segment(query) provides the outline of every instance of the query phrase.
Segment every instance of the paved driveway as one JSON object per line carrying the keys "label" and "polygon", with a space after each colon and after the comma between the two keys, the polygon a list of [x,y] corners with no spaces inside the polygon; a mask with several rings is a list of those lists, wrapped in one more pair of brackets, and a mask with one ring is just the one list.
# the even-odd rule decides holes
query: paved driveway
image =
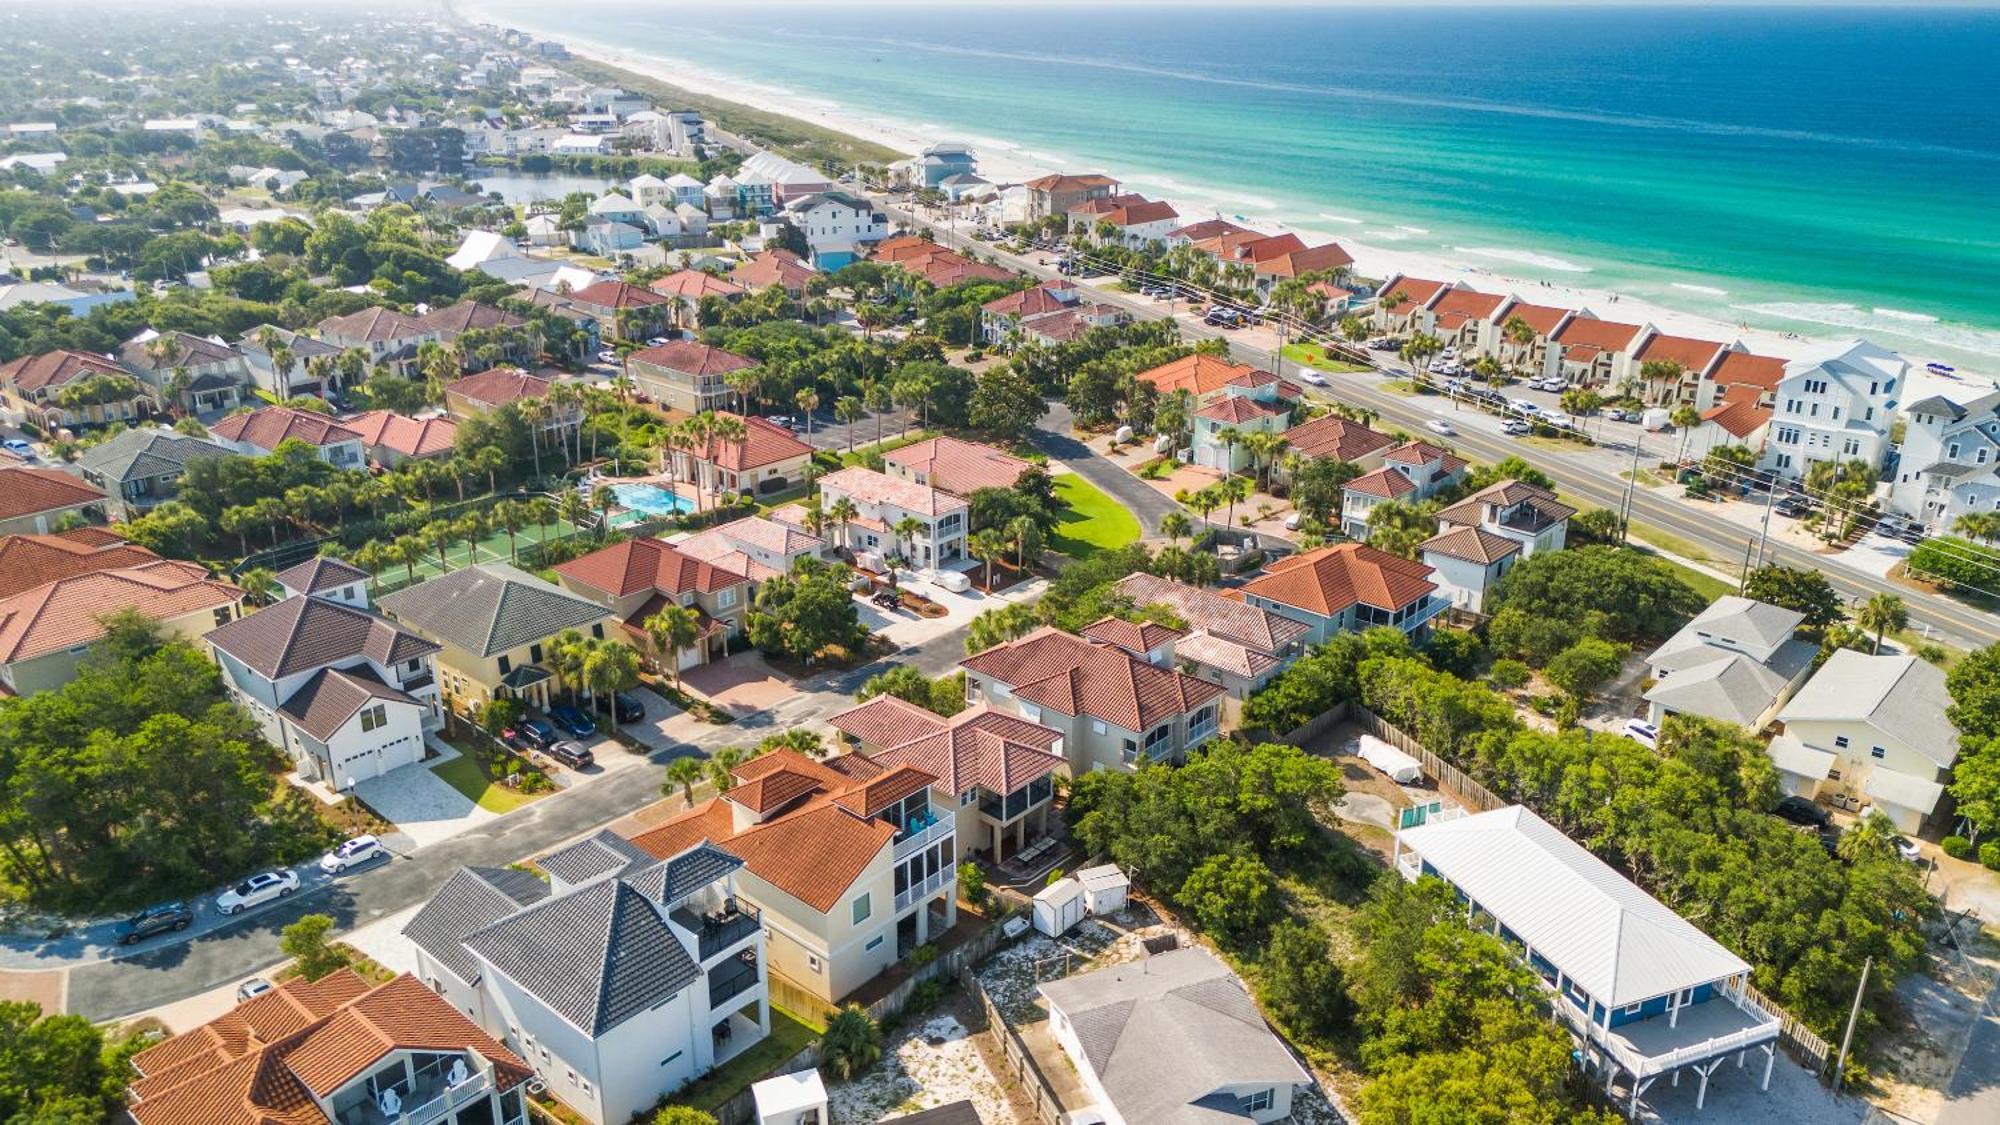
{"label": "paved driveway", "polygon": [[713,661],[682,673],[682,686],[688,690],[700,694],[716,705],[740,717],[774,706],[794,693],[794,685],[770,667],[760,653],[744,652],[720,661]]}
{"label": "paved driveway", "polygon": [[357,795],[377,813],[397,826],[416,849],[431,846],[493,819],[500,814],[484,809],[432,772],[432,768],[458,756],[458,751],[436,739],[430,743],[446,756],[401,768],[355,785]]}

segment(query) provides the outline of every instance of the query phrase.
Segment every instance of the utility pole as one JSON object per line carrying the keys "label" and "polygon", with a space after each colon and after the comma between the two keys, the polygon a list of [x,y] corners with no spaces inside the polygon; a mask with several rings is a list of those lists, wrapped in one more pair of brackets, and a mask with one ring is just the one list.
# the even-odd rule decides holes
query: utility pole
{"label": "utility pole", "polygon": [[1621,544],[1629,543],[1629,528],[1635,497],[1640,460],[1643,444],[1643,430],[1633,438],[1633,459],[1625,495],[1621,507],[1621,517],[1620,540]]}
{"label": "utility pole", "polygon": [[1865,960],[1863,969],[1842,1040],[1835,1075],[1834,1090],[1837,1097],[1840,1093],[1844,1079],[1845,1062],[1858,1018],[1859,1010],[1872,965],[1872,956]]}
{"label": "utility pole", "polygon": [[[1773,480],[1768,482],[1766,506],[1758,536],[1746,543],[1746,556],[1739,582],[1739,593],[1747,582],[1747,575],[1756,563],[1761,563],[1762,553],[1768,538],[1768,530],[1775,503],[1777,488],[1777,481]],[[1754,554],[1756,562],[1751,561]]]}

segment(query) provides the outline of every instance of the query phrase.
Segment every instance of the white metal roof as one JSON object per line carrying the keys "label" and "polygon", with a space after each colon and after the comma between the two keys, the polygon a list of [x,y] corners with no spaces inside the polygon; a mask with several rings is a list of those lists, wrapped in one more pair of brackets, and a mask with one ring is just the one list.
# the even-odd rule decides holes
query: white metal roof
{"label": "white metal roof", "polygon": [[1409,829],[1398,834],[1403,847],[1414,852],[1597,1001],[1617,1008],[1747,972],[1749,965],[1525,807],[1511,807]]}
{"label": "white metal roof", "polygon": [[1768,754],[1775,767],[1782,771],[1811,780],[1819,780],[1827,777],[1836,759],[1833,753],[1812,747],[1789,735],[1779,735],[1768,745]]}
{"label": "white metal roof", "polygon": [[1880,801],[1927,814],[1933,811],[1944,790],[1942,784],[1892,770],[1878,768],[1871,771],[1863,787],[1866,793]]}

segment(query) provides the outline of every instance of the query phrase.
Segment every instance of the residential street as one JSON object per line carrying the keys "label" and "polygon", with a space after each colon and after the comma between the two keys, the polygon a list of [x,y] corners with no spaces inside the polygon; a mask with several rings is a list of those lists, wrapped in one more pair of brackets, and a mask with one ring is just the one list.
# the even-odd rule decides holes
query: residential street
{"label": "residential street", "polygon": [[1140,521],[1144,534],[1149,537],[1160,535],[1160,520],[1167,514],[1181,509],[1172,499],[1112,462],[1070,433],[1074,417],[1066,404],[1056,399],[1048,404],[1048,410],[1037,423],[1037,432],[1030,438],[1036,448],[1054,460],[1060,461],[1132,512]]}

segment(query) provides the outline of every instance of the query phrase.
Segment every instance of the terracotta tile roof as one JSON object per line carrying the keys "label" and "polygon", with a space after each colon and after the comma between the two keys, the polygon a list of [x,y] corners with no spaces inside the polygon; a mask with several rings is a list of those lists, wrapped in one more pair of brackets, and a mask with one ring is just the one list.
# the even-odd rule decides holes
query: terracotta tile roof
{"label": "terracotta tile roof", "polygon": [[1283,433],[1291,449],[1308,458],[1330,457],[1338,460],[1355,461],[1396,444],[1394,438],[1335,415],[1327,414],[1290,427]]}
{"label": "terracotta tile roof", "polygon": [[77,476],[58,469],[38,467],[0,467],[0,519],[13,519],[76,508],[105,500],[105,493]]}
{"label": "terracotta tile roof", "polygon": [[257,612],[244,615],[205,634],[204,641],[231,656],[266,679],[274,680],[363,656],[386,668],[439,651],[439,645],[360,608],[299,593]]}
{"label": "terracotta tile roof", "polygon": [[1050,281],[1012,293],[985,303],[980,307],[985,314],[998,317],[1026,317],[1062,311],[1071,307],[1077,301],[1077,290],[1067,282]]}
{"label": "terracotta tile roof", "polygon": [[[853,884],[895,836],[896,828],[868,813],[935,780],[930,774],[912,769],[886,772],[865,768],[852,775],[789,750],[780,750],[745,762],[732,772],[737,783],[726,796],[714,798],[631,840],[654,857],[667,858],[704,839],[743,860],[749,872],[821,913],[831,912]],[[734,830],[733,804],[776,811],[774,816],[738,832]]]}
{"label": "terracotta tile roof", "polygon": [[475,329],[487,329],[524,326],[527,322],[524,318],[495,306],[471,300],[462,300],[454,304],[431,312],[421,318],[420,323],[438,332],[442,338],[453,339],[467,331]]}
{"label": "terracotta tile roof", "polygon": [[878,695],[828,718],[829,725],[863,743],[883,747],[895,746],[947,730],[946,719],[894,695]]}
{"label": "terracotta tile roof", "polygon": [[317,1106],[314,1095],[324,1098],[393,1051],[474,1052],[493,1065],[496,1089],[509,1091],[533,1075],[530,1067],[408,973],[373,990],[347,969],[312,984],[294,982],[245,1003],[211,1023],[142,1052],[133,1060],[144,1076],[132,1084],[136,1100],[127,1110],[138,1125],[325,1125],[331,1121]]}
{"label": "terracotta tile roof", "polygon": [[1107,221],[1118,227],[1131,227],[1178,218],[1178,213],[1168,202],[1142,200],[1115,207],[1104,214],[1101,221]]}
{"label": "terracotta tile roof", "polygon": [[884,462],[925,476],[929,485],[964,497],[982,488],[1012,488],[1032,464],[991,445],[946,436],[921,441],[884,454]]}
{"label": "terracotta tile roof", "polygon": [[850,496],[863,503],[888,505],[925,516],[936,516],[953,510],[967,507],[967,502],[959,496],[933,486],[904,481],[864,467],[855,466],[839,470],[819,479],[822,494],[831,491]]}
{"label": "terracotta tile roof", "polygon": [[1173,609],[1194,633],[1177,645],[1177,654],[1187,655],[1187,642],[1206,634],[1251,647],[1273,655],[1302,640],[1310,630],[1307,625],[1226,597],[1217,592],[1139,572],[1118,581],[1116,591],[1132,599],[1135,606],[1161,604]]}
{"label": "terracotta tile roof", "polygon": [[726,299],[738,297],[747,292],[743,286],[698,270],[682,269],[654,281],[648,286],[652,291],[685,301],[695,301],[711,296]]}
{"label": "terracotta tile roof", "polygon": [[962,667],[1010,686],[1020,699],[1073,716],[1086,714],[1141,734],[1168,718],[1189,713],[1222,693],[1222,688],[1173,670],[1148,664],[1117,648],[1094,643],[1046,626],[1016,640],[997,645],[960,662]]}
{"label": "terracotta tile roof", "polygon": [[1732,385],[1750,385],[1765,391],[1775,391],[1783,377],[1787,361],[1781,358],[1761,356],[1732,351],[1725,354],[1711,377],[1717,385],[1726,387]]}
{"label": "terracotta tile roof", "polygon": [[1074,191],[1117,186],[1118,181],[1108,176],[1100,174],[1051,174],[1026,182],[1025,186],[1031,190],[1043,192]]}
{"label": "terracotta tile roof", "polygon": [[1538,336],[1545,337],[1554,332],[1564,319],[1573,313],[1570,309],[1519,302],[1514,302],[1506,307],[1499,318],[1502,326],[1518,318],[1532,327]]}
{"label": "terracotta tile roof", "polygon": [[1488,565],[1517,553],[1521,546],[1519,541],[1488,532],[1478,527],[1456,527],[1424,541],[1419,548],[1424,556],[1434,554],[1484,565]]}
{"label": "terracotta tile roof", "polygon": [[1384,466],[1351,480],[1343,486],[1343,492],[1350,491],[1363,495],[1387,499],[1394,499],[1414,492],[1417,486],[1401,472],[1388,466]]}
{"label": "terracotta tile roof", "polygon": [[1391,315],[1408,315],[1412,310],[1425,307],[1442,291],[1451,287],[1447,282],[1412,277],[1398,274],[1382,285],[1378,291],[1378,297],[1386,298],[1399,292],[1405,294],[1408,299],[1391,311]]}
{"label": "terracotta tile roof", "polygon": [[1169,232],[1169,237],[1191,243],[1198,243],[1231,235],[1253,235],[1257,233],[1244,226],[1222,219],[1209,219],[1195,222]]}
{"label": "terracotta tile roof", "polygon": [[757,366],[757,361],[705,344],[677,339],[665,345],[643,349],[628,356],[628,362],[648,364],[671,371],[699,376],[718,375],[745,368]]}
{"label": "terracotta tile roof", "polygon": [[329,417],[313,412],[278,406],[267,406],[252,411],[223,418],[210,427],[212,433],[223,439],[249,445],[269,452],[286,440],[299,440],[318,447],[360,439],[360,434]]}
{"label": "terracotta tile roof", "polygon": [[1362,544],[1342,543],[1278,560],[1240,588],[1244,594],[1305,610],[1321,617],[1331,617],[1356,604],[1364,604],[1390,611],[1414,603],[1438,588],[1430,579],[1432,568]]}
{"label": "terracotta tile roof", "polygon": [[794,292],[801,291],[816,271],[790,250],[774,249],[761,252],[735,267],[731,274],[733,280],[753,290],[776,284]]}
{"label": "terracotta tile roof", "polygon": [[316,325],[316,331],[323,337],[329,337],[345,343],[369,343],[411,339],[434,333],[434,329],[422,321],[386,308],[374,307],[343,316],[329,318]]}
{"label": "terracotta tile roof", "polygon": [[1492,315],[1507,299],[1502,295],[1481,293],[1471,289],[1455,288],[1444,291],[1430,307],[1432,311],[1440,316],[1455,314],[1464,318],[1484,320]]}
{"label": "terracotta tile roof", "polygon": [[1747,439],[1771,420],[1773,409],[1758,402],[1759,390],[1744,384],[1738,384],[1724,393],[1722,402],[1702,414],[1702,422],[1714,424],[1738,439]]}
{"label": "terracotta tile roof", "polygon": [[1195,412],[1195,417],[1234,424],[1245,423],[1286,413],[1283,408],[1237,395],[1226,395]]}
{"label": "terracotta tile roof", "polygon": [[743,584],[745,578],[684,554],[668,544],[656,539],[633,539],[614,544],[556,566],[557,574],[618,599],[648,588],[665,594],[679,594],[691,591],[707,593]]}
{"label": "terracotta tile roof", "polygon": [[907,254],[891,262],[906,272],[914,274],[941,288],[973,280],[1005,281],[1015,276],[1003,267],[974,261],[950,249],[938,249],[926,254]]}
{"label": "terracotta tile roof", "polygon": [[109,535],[99,529],[76,529],[96,533],[90,536],[63,533],[43,535],[11,535],[0,537],[0,599],[61,579],[94,572],[127,568],[156,560],[158,556],[148,550],[111,535],[107,541],[93,541],[98,536]]}
{"label": "terracotta tile roof", "polygon": [[1725,346],[1720,342],[1653,333],[1633,356],[1638,362],[1669,361],[1677,364],[1687,371],[1699,374],[1705,372]]}
{"label": "terracotta tile roof", "polygon": [[1440,462],[1454,459],[1448,450],[1420,441],[1405,442],[1385,454],[1385,461],[1416,466],[1427,464],[1435,461]]}
{"label": "terracotta tile roof", "polygon": [[1080,632],[1085,639],[1115,646],[1143,660],[1148,652],[1167,642],[1177,640],[1186,635],[1185,631],[1157,622],[1133,622],[1113,616],[1107,616],[1085,626]]}
{"label": "terracotta tile roof", "polygon": [[64,578],[0,600],[0,663],[14,663],[75,646],[92,643],[103,635],[102,616],[128,607],[154,619],[166,619],[237,603],[243,595],[236,587],[210,578],[206,570],[193,563],[156,559],[126,569],[101,571]]}
{"label": "terracotta tile roof", "polygon": [[1259,369],[1235,363],[1203,353],[1192,354],[1137,374],[1137,378],[1150,383],[1163,395],[1185,390],[1199,400],[1247,376],[1257,374]]}
{"label": "terracotta tile roof", "polygon": [[1289,255],[1306,251],[1307,247],[1299,236],[1291,233],[1267,235],[1253,231],[1250,236],[1236,239],[1223,238],[1226,256],[1236,260],[1262,263],[1282,258]]}
{"label": "terracotta tile roof", "polygon": [[651,307],[667,303],[671,298],[622,281],[602,280],[570,293],[569,300],[604,308],[619,309],[631,307]]}
{"label": "terracotta tile roof", "polygon": [[[745,436],[740,440],[726,441],[719,437],[711,437],[704,448],[691,452],[696,459],[714,464],[728,471],[742,471],[759,468],[811,455],[812,447],[799,439],[789,430],[764,418],[738,418],[744,423]],[[718,417],[731,418],[740,417],[726,412],[717,412]]]}
{"label": "terracotta tile roof", "polygon": [[1280,277],[1297,277],[1307,274],[1351,267],[1355,261],[1347,251],[1336,243],[1327,243],[1322,245],[1256,259],[1255,273]]}
{"label": "terracotta tile roof", "polygon": [[1578,316],[1571,319],[1553,338],[1566,347],[1579,346],[1610,352],[1622,351],[1632,345],[1642,330],[1641,326]]}
{"label": "terracotta tile roof", "polygon": [[13,386],[25,392],[34,392],[64,385],[76,379],[96,374],[123,376],[128,374],[112,360],[103,356],[70,350],[59,350],[19,358],[0,366],[0,385]]}
{"label": "terracotta tile roof", "polygon": [[420,418],[412,418],[382,409],[341,418],[342,424],[360,434],[365,446],[388,449],[406,457],[431,457],[447,455],[454,449],[457,423],[449,417],[436,415]]}
{"label": "terracotta tile roof", "polygon": [[525,399],[546,397],[553,381],[514,367],[495,367],[451,381],[443,388],[447,396],[455,395],[491,408]]}
{"label": "terracotta tile roof", "polygon": [[943,791],[957,796],[978,787],[1006,796],[1066,765],[1067,759],[1051,750],[1062,738],[1060,731],[980,705],[954,715],[946,729],[893,745],[871,756],[873,763],[892,768],[913,767],[937,778]]}

